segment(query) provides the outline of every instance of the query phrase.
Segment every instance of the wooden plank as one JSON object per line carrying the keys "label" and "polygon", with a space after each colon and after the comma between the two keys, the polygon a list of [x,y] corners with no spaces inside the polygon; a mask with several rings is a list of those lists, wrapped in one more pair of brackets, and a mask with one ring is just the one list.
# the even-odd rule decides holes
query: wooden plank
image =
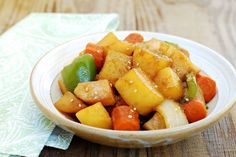
{"label": "wooden plank", "polygon": [[[98,0],[94,1],[86,0],[23,0],[25,1],[17,0],[0,0],[0,33],[5,31],[25,16],[31,12],[64,12],[68,13],[72,12],[83,13],[106,13],[115,12],[120,15],[120,25],[119,30],[136,30],[154,31],[176,35],[188,38],[203,44],[217,51],[223,55],[236,67],[236,55],[235,51],[236,43],[236,1],[232,0],[223,1],[221,0],[158,0],[118,0]],[[66,151],[45,147],[40,156],[84,156],[88,157],[99,156],[122,156],[132,157],[136,156],[165,157],[173,156],[180,157],[199,156],[203,157],[214,156],[236,156],[236,132],[235,128],[236,122],[236,107],[227,116],[215,125],[197,136],[190,138],[172,145],[157,148],[139,149],[122,149],[109,147],[91,143],[76,137],[72,141],[70,148]]]}

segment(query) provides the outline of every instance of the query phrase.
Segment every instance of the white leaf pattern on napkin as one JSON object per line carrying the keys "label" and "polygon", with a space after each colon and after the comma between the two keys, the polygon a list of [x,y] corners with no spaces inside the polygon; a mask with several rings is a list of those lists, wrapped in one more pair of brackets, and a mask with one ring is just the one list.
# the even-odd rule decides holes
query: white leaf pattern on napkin
{"label": "white leaf pattern on napkin", "polygon": [[[73,135],[67,132],[58,130],[52,133],[55,126],[52,122],[45,118],[36,106],[31,97],[29,89],[29,79],[32,68],[39,58],[48,51],[58,45],[64,42],[88,33],[107,31],[114,31],[118,26],[118,16],[115,14],[37,14],[31,14],[21,21],[0,37],[0,153],[5,153],[1,155],[9,154],[27,156],[38,156],[45,144],[55,147],[65,149],[68,147]],[[51,139],[49,137],[52,132]]]}

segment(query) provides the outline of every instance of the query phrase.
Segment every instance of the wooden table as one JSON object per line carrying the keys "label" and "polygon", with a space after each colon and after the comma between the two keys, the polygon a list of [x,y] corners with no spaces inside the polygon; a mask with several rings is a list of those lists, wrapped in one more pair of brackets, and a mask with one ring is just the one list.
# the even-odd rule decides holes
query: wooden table
{"label": "wooden table", "polygon": [[[4,0],[0,0],[0,32],[2,33],[31,12],[64,12],[69,13],[73,12],[78,13],[96,13],[105,12],[103,13],[115,12],[120,15],[120,23],[119,30],[139,30],[152,31],[172,34],[188,38],[203,44],[219,52],[236,67],[236,1],[234,0],[155,0],[66,0]],[[40,156],[43,157],[53,157],[66,156],[71,157],[75,156],[88,157],[102,156],[106,157],[110,156],[131,157],[141,156],[158,157],[170,157],[174,156],[179,157],[202,157],[206,156],[219,157],[232,157],[236,156],[236,131],[235,127],[236,121],[236,106],[227,116],[212,127],[197,136],[185,140],[172,145],[157,148],[135,149],[120,149],[94,144],[76,137],[74,137],[69,149],[65,151],[47,147],[44,148]]]}

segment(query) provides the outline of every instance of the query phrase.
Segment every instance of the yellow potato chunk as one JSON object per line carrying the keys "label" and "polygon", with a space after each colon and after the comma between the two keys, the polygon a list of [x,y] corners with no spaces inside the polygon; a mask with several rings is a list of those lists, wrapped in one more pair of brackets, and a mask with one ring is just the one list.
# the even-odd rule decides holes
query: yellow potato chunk
{"label": "yellow potato chunk", "polygon": [[101,46],[105,47],[114,43],[120,40],[111,32],[109,32],[104,38],[97,43],[100,47]]}
{"label": "yellow potato chunk", "polygon": [[179,51],[174,51],[172,55],[171,56],[172,62],[173,60],[172,67],[177,74],[181,80],[184,80],[186,74],[191,72],[195,74],[199,72],[200,70],[197,66],[193,64],[190,60],[183,52]]}
{"label": "yellow potato chunk", "polygon": [[112,125],[112,122],[108,112],[106,110],[102,104],[102,103],[99,102],[82,110],[76,113],[76,116],[81,123],[87,125],[95,127],[107,129],[111,129]]}
{"label": "yellow potato chunk", "polygon": [[88,104],[93,104],[99,102],[100,102],[105,106],[115,105],[115,98],[112,90],[108,80],[99,80],[97,81],[93,81],[89,82],[79,83],[78,84],[74,91],[75,95],[82,100]]}
{"label": "yellow potato chunk", "polygon": [[117,41],[113,43],[107,47],[108,49],[113,50],[117,52],[119,52],[130,56],[130,54],[131,56],[133,52],[135,47],[134,46],[133,44],[123,41],[119,41],[121,40]]}
{"label": "yellow potato chunk", "polygon": [[183,96],[183,91],[182,83],[178,76],[170,67],[167,67],[159,71],[154,80],[154,81],[158,86],[159,91],[167,98],[171,99],[178,100]]}
{"label": "yellow potato chunk", "polygon": [[113,51],[109,51],[102,69],[101,70],[98,76],[98,79],[107,79],[113,84],[121,77],[131,69],[131,61],[132,57],[126,55],[118,52]]}
{"label": "yellow potato chunk", "polygon": [[146,115],[154,110],[156,106],[160,104],[164,99],[160,92],[155,88],[154,84],[146,75],[140,68],[134,68],[127,73],[116,82],[115,86],[121,96],[125,101],[126,103],[132,107],[135,107],[140,114],[142,115]]}
{"label": "yellow potato chunk", "polygon": [[80,100],[76,97],[70,92],[65,92],[63,96],[56,102],[54,106],[60,111],[66,113],[75,113],[86,107],[86,105]]}
{"label": "yellow potato chunk", "polygon": [[136,48],[133,55],[133,66],[136,67],[140,67],[146,74],[152,78],[156,76],[157,72],[162,69],[171,65],[171,58],[170,60],[167,56],[161,55],[157,55],[159,54],[153,53],[153,52],[146,49]]}
{"label": "yellow potato chunk", "polygon": [[143,126],[144,129],[151,130],[155,130],[162,129],[166,128],[164,118],[157,112],[156,112],[151,119],[146,122]]}
{"label": "yellow potato chunk", "polygon": [[68,91],[65,86],[62,80],[58,80],[58,84],[62,94],[64,94]]}

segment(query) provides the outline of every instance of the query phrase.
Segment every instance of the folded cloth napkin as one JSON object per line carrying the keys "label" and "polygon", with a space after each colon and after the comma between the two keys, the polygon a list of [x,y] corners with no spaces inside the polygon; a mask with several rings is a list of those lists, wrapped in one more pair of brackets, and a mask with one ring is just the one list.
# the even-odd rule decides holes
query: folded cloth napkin
{"label": "folded cloth napkin", "polygon": [[43,115],[36,106],[31,96],[29,89],[29,81],[31,70],[39,58],[49,50],[62,43],[71,39],[90,33],[106,31],[114,31],[118,26],[118,15],[114,14],[49,14],[35,13],[28,16],[5,33],[0,38],[0,152],[0,156],[18,155],[23,156],[38,156],[45,145],[63,149],[67,149],[72,139],[73,135],[57,127],[55,129],[55,124],[43,116]]}

